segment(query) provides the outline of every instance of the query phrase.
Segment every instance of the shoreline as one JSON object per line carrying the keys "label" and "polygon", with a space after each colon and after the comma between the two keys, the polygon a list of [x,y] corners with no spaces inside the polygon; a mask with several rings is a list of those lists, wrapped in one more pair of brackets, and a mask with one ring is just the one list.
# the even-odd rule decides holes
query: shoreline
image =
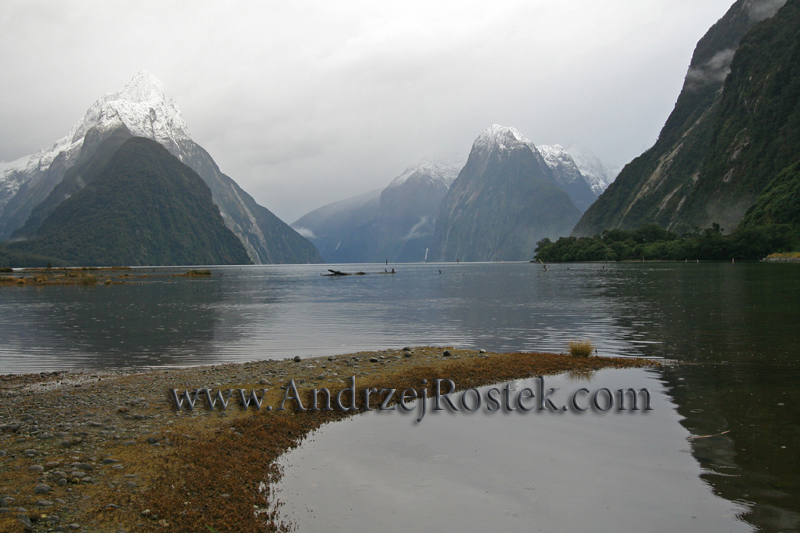
{"label": "shoreline", "polygon": [[408,350],[365,351],[327,357],[259,361],[179,368],[90,372],[64,372],[0,376],[0,397],[4,399],[0,419],[0,530],[22,531],[29,523],[32,531],[142,531],[187,530],[248,531],[279,530],[279,503],[270,499],[268,484],[281,478],[274,461],[324,424],[363,412],[323,411],[296,411],[291,400],[286,411],[244,410],[233,396],[227,410],[209,409],[204,398],[191,410],[176,411],[170,389],[225,388],[264,389],[263,405],[277,406],[285,395],[283,388],[293,379],[306,407],[311,403],[311,389],[326,387],[334,393],[349,386],[352,375],[360,387],[418,388],[426,378],[431,398],[434,379],[452,379],[460,390],[517,379],[568,372],[589,373],[603,368],[658,367],[662,362],[636,358],[576,357],[564,354],[490,353],[446,347],[415,347]]}

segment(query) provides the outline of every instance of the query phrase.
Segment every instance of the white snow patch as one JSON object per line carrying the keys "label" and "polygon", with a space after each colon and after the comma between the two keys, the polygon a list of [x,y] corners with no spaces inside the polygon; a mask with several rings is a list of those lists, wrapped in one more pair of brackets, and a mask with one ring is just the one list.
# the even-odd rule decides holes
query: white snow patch
{"label": "white snow patch", "polygon": [[557,181],[567,184],[583,178],[582,174],[572,157],[560,144],[553,145],[540,145],[536,147],[547,165],[556,173]]}

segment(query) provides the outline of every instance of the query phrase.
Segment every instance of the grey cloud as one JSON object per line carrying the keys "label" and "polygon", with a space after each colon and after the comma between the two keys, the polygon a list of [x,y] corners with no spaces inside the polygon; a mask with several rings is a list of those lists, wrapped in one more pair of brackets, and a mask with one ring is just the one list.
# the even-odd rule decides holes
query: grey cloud
{"label": "grey cloud", "polygon": [[313,239],[317,237],[316,236],[313,231],[307,228],[299,227],[294,227],[295,230],[301,235],[309,239]]}
{"label": "grey cloud", "polygon": [[750,0],[746,5],[751,19],[759,21],[772,17],[786,2],[786,0]]}
{"label": "grey cloud", "polygon": [[[158,77],[180,108],[193,139],[210,153],[222,169],[263,205],[285,220],[294,220],[321,205],[383,187],[407,167],[426,158],[464,162],[475,137],[493,122],[515,126],[539,144],[583,144],[612,164],[625,164],[654,140],[673,107],[695,43],[730,6],[733,0],[563,0],[497,0],[489,4],[475,0],[410,0],[400,3],[353,0],[223,3],[206,0],[121,0],[114,2],[75,0],[68,2],[0,1],[0,60],[4,67],[0,90],[0,160],[12,160],[46,147],[65,134],[101,94],[119,90],[134,73],[144,68]],[[699,75],[720,77],[727,66],[711,65]],[[754,13],[765,8],[764,0],[754,3]]]}
{"label": "grey cloud", "polygon": [[700,66],[690,68],[686,76],[686,88],[692,90],[711,84],[721,84],[730,72],[730,65],[735,54],[735,49],[726,49],[719,52]]}

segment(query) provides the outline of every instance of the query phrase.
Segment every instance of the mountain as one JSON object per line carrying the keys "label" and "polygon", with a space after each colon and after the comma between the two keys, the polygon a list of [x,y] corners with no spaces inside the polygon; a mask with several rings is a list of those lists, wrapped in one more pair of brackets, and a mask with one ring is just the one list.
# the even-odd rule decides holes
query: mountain
{"label": "mountain", "polygon": [[310,212],[291,224],[296,231],[311,241],[320,252],[324,261],[329,263],[360,262],[361,256],[352,256],[348,253],[339,252],[343,242],[349,241],[351,235],[357,232],[360,227],[373,218],[379,206],[381,190],[377,189],[372,191],[323,206]]}
{"label": "mountain", "polygon": [[211,190],[195,172],[172,155],[161,145],[149,139],[134,137],[127,140],[107,158],[103,152],[96,160],[85,160],[86,167],[96,169],[92,180],[57,206],[43,219],[30,239],[13,242],[7,246],[10,251],[57,258],[62,262],[87,266],[118,265],[185,265],[208,264],[246,264],[251,262],[242,243],[225,225],[218,208],[213,202]]}
{"label": "mountain", "polygon": [[798,2],[794,0],[738,0],[697,44],[679,97],[654,146],[626,166],[617,178],[583,216],[573,231],[575,235],[589,235],[613,228],[631,229],[646,223],[655,223],[679,233],[697,226],[704,227],[716,222],[729,229],[733,229],[770,180],[795,161],[800,145],[798,117],[800,57],[798,53]]}
{"label": "mountain", "polygon": [[[66,198],[83,188],[91,177],[91,169],[77,168],[92,157],[99,146],[111,151],[111,147],[103,142],[114,135],[120,141],[126,134],[156,141],[199,174],[211,190],[214,202],[218,205],[225,224],[240,240],[254,263],[297,263],[320,262],[321,257],[312,244],[265,208],[259,205],[229,177],[222,173],[209,154],[192,140],[176,104],[165,92],[162,83],[146,71],[140,71],[121,91],[107,94],[95,102],[69,133],[52,147],[9,163],[0,163],[0,240],[30,236],[52,209]],[[64,178],[69,178],[62,186],[58,187]]]}
{"label": "mountain", "polygon": [[779,174],[776,178],[772,180],[760,195],[755,204],[748,209],[739,226],[741,228],[747,228],[780,224],[785,224],[793,226],[800,230],[800,160]]}
{"label": "mountain", "polygon": [[326,262],[409,262],[424,261],[431,246],[436,219],[441,201],[458,172],[456,168],[437,163],[426,162],[407,169],[384,189],[324,206],[304,216],[291,225],[307,237],[319,248]]}
{"label": "mountain", "polygon": [[94,180],[105,167],[111,157],[132,135],[124,124],[120,124],[101,134],[97,128],[90,129],[86,134],[75,163],[65,173],[61,180],[44,200],[33,208],[24,226],[12,232],[12,239],[26,238],[34,235],[42,223],[55,208]]}
{"label": "mountain", "polygon": [[596,197],[601,195],[606,189],[616,178],[620,170],[619,168],[608,168],[590,149],[577,145],[573,145],[566,149],[566,150],[572,158],[584,178],[591,188]]}
{"label": "mountain", "polygon": [[556,144],[551,146],[545,145],[535,146],[542,156],[545,162],[553,172],[556,186],[568,194],[577,208],[582,214],[596,200],[597,196],[572,157],[561,145]]}
{"label": "mountain", "polygon": [[442,201],[436,225],[432,258],[438,261],[464,260],[469,261],[518,260],[530,259],[538,241],[546,237],[553,238],[567,234],[581,216],[568,194],[556,187],[556,177],[535,146],[515,129],[494,125],[481,134],[474,142],[466,164],[460,172]]}

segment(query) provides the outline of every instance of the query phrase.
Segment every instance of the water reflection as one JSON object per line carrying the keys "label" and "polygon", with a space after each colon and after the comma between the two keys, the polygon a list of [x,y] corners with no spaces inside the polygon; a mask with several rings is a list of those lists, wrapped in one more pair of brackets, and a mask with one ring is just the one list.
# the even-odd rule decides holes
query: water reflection
{"label": "water reflection", "polygon": [[668,393],[684,418],[681,423],[695,436],[727,434],[692,440],[692,453],[704,471],[701,477],[712,486],[715,493],[731,501],[744,503],[748,509],[743,517],[764,532],[800,531],[800,398],[797,344],[800,339],[800,270],[795,265],[727,264],[702,265],[656,265],[640,270],[628,265],[618,281],[617,306],[628,309],[642,303],[657,309],[640,313],[642,338],[656,343],[642,348],[644,353],[670,357],[693,363],[666,368],[661,374]]}
{"label": "water reflection", "polygon": [[[683,444],[703,470],[698,473],[716,495],[741,504],[744,519],[765,531],[800,531],[800,366],[800,267],[790,264],[610,264],[550,265],[550,271],[527,264],[473,264],[401,265],[396,275],[354,276],[336,279],[318,276],[325,269],[318,266],[219,267],[211,279],[159,278],[148,284],[107,287],[0,287],[0,373],[64,368],[194,364],[332,354],[417,344],[452,345],[500,350],[563,351],[569,339],[591,337],[605,355],[641,355],[678,359],[688,364],[665,368],[659,375],[665,394],[678,411],[672,425],[697,436],[727,434]],[[345,270],[382,271],[383,265],[344,265]]]}
{"label": "water reflection", "polygon": [[103,368],[133,366],[215,363],[213,355],[205,348],[214,340],[217,322],[215,307],[223,296],[219,280],[189,280],[155,276],[150,281],[109,287],[101,286],[10,287],[9,291],[2,291],[3,303],[0,313],[2,348],[0,352],[0,368],[5,372],[25,372],[71,368]]}
{"label": "water reflection", "polygon": [[[688,433],[677,423],[679,418],[660,384],[659,377],[640,370],[598,372],[589,382],[576,377],[547,378],[547,386],[561,387],[564,402],[570,392],[586,386],[592,389],[647,386],[653,393],[653,412],[557,413],[432,413],[418,425],[413,422],[414,413],[370,413],[322,428],[303,445],[282,458],[285,476],[278,488],[278,496],[284,503],[282,513],[303,531],[362,531],[382,529],[417,531],[463,530],[468,531],[752,531],[739,517],[746,507],[715,496],[699,478],[701,469],[686,451]],[[517,390],[536,386],[534,380],[516,382]]]}

